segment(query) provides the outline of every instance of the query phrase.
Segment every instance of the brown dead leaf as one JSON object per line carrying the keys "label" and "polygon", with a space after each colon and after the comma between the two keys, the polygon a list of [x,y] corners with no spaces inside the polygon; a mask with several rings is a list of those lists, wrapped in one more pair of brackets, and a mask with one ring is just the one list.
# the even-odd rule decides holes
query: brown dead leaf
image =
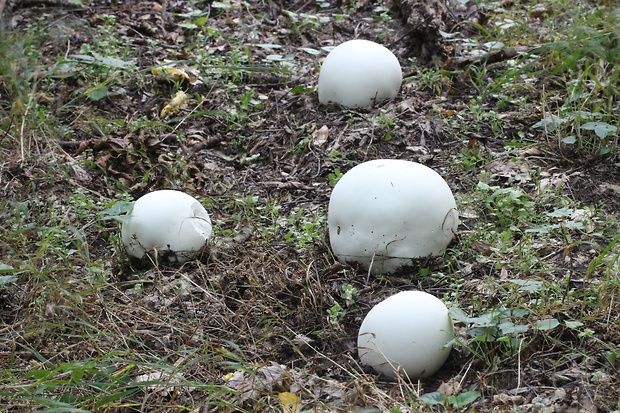
{"label": "brown dead leaf", "polygon": [[442,393],[446,396],[454,395],[460,393],[461,389],[461,383],[460,385],[461,377],[452,377],[449,381],[441,383],[438,387],[436,391]]}
{"label": "brown dead leaf", "polygon": [[529,17],[532,18],[544,18],[546,14],[547,15],[551,15],[553,12],[552,6],[548,4],[541,3],[536,5],[530,10]]}
{"label": "brown dead leaf", "polygon": [[317,147],[321,147],[328,141],[329,133],[329,128],[325,125],[323,125],[320,129],[316,130],[312,133],[312,144]]}

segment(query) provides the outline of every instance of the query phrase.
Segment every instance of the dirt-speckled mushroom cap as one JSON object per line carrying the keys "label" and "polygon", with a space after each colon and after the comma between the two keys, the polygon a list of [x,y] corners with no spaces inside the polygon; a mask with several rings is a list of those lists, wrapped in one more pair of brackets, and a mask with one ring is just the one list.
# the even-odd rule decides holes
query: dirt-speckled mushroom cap
{"label": "dirt-speckled mushroom cap", "polygon": [[121,232],[122,240],[129,255],[140,258],[144,257],[146,253],[155,250],[161,253],[172,251],[180,263],[196,255],[208,241],[212,232],[212,227],[209,215],[203,206],[193,197],[183,192],[172,190],[161,190],[146,194],[137,200],[127,220],[123,223]]}
{"label": "dirt-speckled mushroom cap", "polygon": [[412,259],[441,255],[452,239],[459,223],[458,214],[454,197],[447,183],[437,172],[421,164],[404,160],[379,159],[359,164],[343,175],[334,188],[330,198],[328,214],[329,233],[332,250],[341,262],[356,262],[366,268],[371,267],[372,273],[391,273],[410,263]]}

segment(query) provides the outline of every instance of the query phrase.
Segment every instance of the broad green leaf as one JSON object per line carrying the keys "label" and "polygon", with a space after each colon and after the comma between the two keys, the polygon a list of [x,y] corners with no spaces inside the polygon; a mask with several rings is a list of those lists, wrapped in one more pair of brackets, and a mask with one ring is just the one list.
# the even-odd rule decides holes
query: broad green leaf
{"label": "broad green leaf", "polygon": [[583,326],[585,324],[579,321],[565,321],[566,328],[567,327],[571,329],[575,329]]}
{"label": "broad green leaf", "polygon": [[100,84],[88,90],[85,94],[91,99],[95,101],[101,100],[102,99],[106,96],[107,96],[109,90],[107,86],[104,84]]}
{"label": "broad green leaf", "polygon": [[550,217],[564,217],[571,216],[574,210],[573,208],[565,207],[561,208],[557,208],[552,212],[547,213],[546,215]]}
{"label": "broad green leaf", "polygon": [[15,268],[9,265],[2,263],[0,263],[0,273],[11,273],[17,271]]}
{"label": "broad green leaf", "polygon": [[550,132],[554,131],[556,127],[566,122],[566,119],[563,119],[555,115],[549,115],[538,122],[531,127],[538,128],[542,127],[546,129],[546,130]]}
{"label": "broad green leaf", "polygon": [[419,396],[418,400],[428,405],[444,405],[446,400],[446,395],[440,392],[430,392],[432,393],[427,393],[423,395]]}
{"label": "broad green leaf", "polygon": [[544,331],[551,330],[558,326],[560,323],[557,319],[553,318],[549,318],[551,319],[546,319],[537,321],[534,325],[534,326],[537,330]]}
{"label": "broad green leaf", "polygon": [[474,402],[481,394],[477,391],[470,391],[464,392],[456,396],[450,396],[448,400],[451,405],[456,408],[461,408],[466,406]]}
{"label": "broad green leaf", "polygon": [[576,136],[572,135],[564,137],[561,141],[566,144],[574,144],[578,141],[577,140]]}
{"label": "broad green leaf", "polygon": [[17,281],[18,279],[18,277],[9,275],[4,275],[6,276],[0,276],[0,287],[6,284]]}
{"label": "broad green leaf", "polygon": [[508,281],[512,283],[520,286],[519,291],[523,291],[534,292],[541,290],[543,283],[542,281],[528,280],[514,279],[510,279],[506,281]]}
{"label": "broad green leaf", "polygon": [[528,331],[528,326],[526,325],[522,325],[513,323],[509,321],[501,323],[498,326],[502,333],[503,334],[507,335],[524,333]]}
{"label": "broad green leaf", "polygon": [[129,214],[131,211],[135,202],[117,201],[105,210],[100,213],[102,220],[108,220],[113,219],[122,223],[127,222],[130,218]]}
{"label": "broad green leaf", "polygon": [[133,61],[125,61],[117,58],[109,57],[99,57],[99,62],[103,65],[113,68],[120,69],[124,69],[129,67],[133,65]]}
{"label": "broad green leaf", "polygon": [[587,122],[581,126],[581,129],[590,130],[594,131],[594,132],[599,138],[604,139],[610,135],[616,133],[617,127],[609,124],[605,122]]}
{"label": "broad green leaf", "polygon": [[449,313],[453,320],[455,320],[468,324],[471,322],[471,318],[465,314],[463,310],[459,308],[454,307],[449,309]]}

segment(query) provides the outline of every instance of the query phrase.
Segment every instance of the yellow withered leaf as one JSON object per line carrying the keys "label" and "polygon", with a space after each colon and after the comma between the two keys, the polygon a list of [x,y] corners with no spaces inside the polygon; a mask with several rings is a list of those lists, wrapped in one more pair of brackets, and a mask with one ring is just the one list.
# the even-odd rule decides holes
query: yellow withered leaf
{"label": "yellow withered leaf", "polygon": [[283,413],[299,413],[301,406],[301,399],[296,395],[292,393],[288,392],[283,392],[278,394],[278,398],[281,404]]}
{"label": "yellow withered leaf", "polygon": [[170,102],[161,110],[160,117],[163,118],[167,116],[170,112],[177,113],[182,105],[184,104],[187,98],[187,94],[182,91],[178,91]]}
{"label": "yellow withered leaf", "polygon": [[174,81],[186,80],[190,81],[191,79],[185,70],[169,67],[162,66],[164,67],[157,67],[152,69],[151,72],[154,75],[163,75],[168,77]]}

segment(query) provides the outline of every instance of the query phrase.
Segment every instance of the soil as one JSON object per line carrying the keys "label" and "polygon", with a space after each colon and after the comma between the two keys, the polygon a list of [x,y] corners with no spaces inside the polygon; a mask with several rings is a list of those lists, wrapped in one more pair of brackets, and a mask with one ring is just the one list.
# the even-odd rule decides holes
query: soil
{"label": "soil", "polygon": [[[236,2],[226,9],[218,2],[144,2],[95,0],[83,8],[49,1],[7,2],[4,14],[17,31],[35,22],[47,22],[50,32],[35,39],[44,58],[43,72],[53,67],[59,56],[85,55],[84,47],[107,36],[128,42],[130,52],[120,60],[134,60],[140,72],[137,76],[111,70],[108,94],[100,100],[88,99],[89,79],[72,69],[42,97],[66,134],[55,142],[29,140],[26,150],[39,156],[5,159],[0,167],[3,197],[20,201],[43,198],[62,207],[70,222],[73,213],[66,200],[80,189],[104,206],[128,193],[134,200],[150,191],[167,188],[182,190],[206,201],[218,235],[198,260],[175,266],[129,261],[119,245],[115,221],[82,226],[89,256],[102,261],[108,286],[90,294],[79,277],[88,277],[86,268],[75,268],[76,275],[48,275],[80,291],[83,301],[78,307],[66,303],[68,292],[41,284],[50,291],[43,311],[30,304],[40,294],[29,284],[0,298],[0,307],[6,343],[0,343],[3,354],[13,353],[12,369],[36,364],[40,357],[58,363],[127,352],[147,363],[157,359],[181,367],[184,378],[195,383],[224,385],[241,392],[229,400],[249,411],[278,411],[277,392],[289,391],[299,394],[307,411],[383,411],[415,400],[414,393],[479,391],[481,396],[467,407],[473,411],[610,412],[619,401],[617,364],[609,366],[603,345],[590,347],[569,328],[551,336],[528,336],[527,348],[517,356],[489,347],[488,365],[457,345],[439,374],[413,385],[385,380],[357,362],[356,339],[360,323],[369,309],[387,296],[404,289],[420,289],[441,297],[460,294],[462,306],[476,305],[474,299],[497,302],[484,288],[486,280],[501,278],[501,264],[482,260],[484,244],[445,258],[428,260],[390,277],[371,277],[356,268],[339,264],[331,254],[324,222],[321,236],[300,245],[300,234],[287,235],[286,218],[298,211],[317,220],[327,212],[333,174],[370,159],[385,158],[419,161],[441,173],[455,193],[465,194],[477,185],[477,174],[486,170],[493,184],[505,187],[522,180],[548,180],[578,201],[615,216],[620,207],[620,174],[615,163],[596,159],[588,163],[557,150],[531,125],[540,120],[540,110],[517,116],[506,110],[501,132],[455,121],[477,91],[462,72],[437,80],[438,94],[409,77],[397,98],[368,109],[344,110],[334,105],[320,105],[314,91],[325,48],[359,36],[389,45],[406,71],[431,67],[452,50],[412,61],[420,42],[408,41],[407,19],[394,4],[377,2],[254,1]],[[209,391],[189,386],[169,390],[158,388],[131,395],[106,411],[184,411],[235,411],[210,399]],[[190,78],[173,81],[150,70],[169,60],[188,71]],[[474,147],[492,161],[467,171],[460,162],[462,149]],[[575,283],[601,249],[575,250]],[[161,119],[161,111],[180,88],[189,98],[179,111]],[[221,36],[198,35],[206,29],[188,27],[190,11],[203,10],[204,25]],[[567,253],[547,245],[541,255],[562,265]],[[437,275],[464,267],[457,294],[452,283]],[[584,308],[549,309],[550,315],[570,320]],[[335,323],[326,316],[335,302],[341,302],[347,314]],[[463,217],[463,233],[450,248],[459,252],[459,242],[479,219]],[[350,307],[341,298],[343,284],[358,290]],[[71,332],[83,323],[92,326],[93,338]],[[44,320],[54,324],[22,336],[26,325],[45,326]],[[620,339],[613,331],[595,333],[613,343]],[[255,366],[256,376],[236,371],[243,365]],[[615,310],[614,291],[600,294]],[[292,56],[288,63],[274,63],[275,55]],[[389,127],[379,121],[381,112],[391,116]],[[587,315],[616,320],[617,313]],[[564,279],[561,271],[546,276],[552,281]],[[318,25],[311,16],[332,16]],[[378,6],[384,6],[388,19],[378,17]],[[198,56],[210,56],[203,66],[195,62]],[[423,267],[433,276],[418,276]],[[297,94],[298,85],[310,89]],[[319,51],[317,56],[301,48]]]}

